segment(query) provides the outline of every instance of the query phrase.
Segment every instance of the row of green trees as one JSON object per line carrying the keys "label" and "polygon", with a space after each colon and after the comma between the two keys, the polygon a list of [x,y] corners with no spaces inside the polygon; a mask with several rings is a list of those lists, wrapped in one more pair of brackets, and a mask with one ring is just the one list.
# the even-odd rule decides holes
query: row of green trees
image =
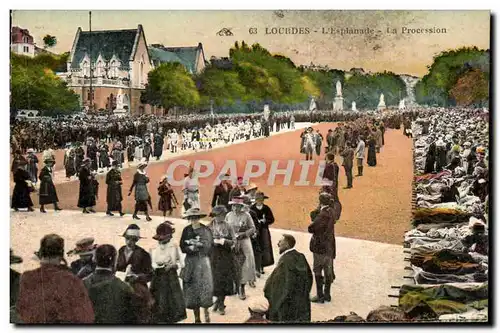
{"label": "row of green trees", "polygon": [[56,76],[54,72],[66,71],[66,63],[69,53],[61,54],[63,55],[41,54],[33,58],[28,57],[11,53],[11,79],[10,83],[11,99],[11,109],[15,111],[21,109],[29,109],[42,111],[44,116],[49,116],[64,113],[73,112],[79,109],[79,105],[78,96],[72,91],[68,89],[67,84]]}
{"label": "row of green trees", "polygon": [[341,70],[312,70],[302,66],[298,67],[288,58],[281,55],[274,55],[257,43],[249,47],[245,42],[237,43],[229,51],[230,66],[217,66],[213,64],[208,65],[200,75],[191,76],[181,64],[162,64],[149,73],[148,84],[142,98],[143,102],[168,109],[175,107],[191,109],[195,108],[207,109],[211,106],[218,112],[251,112],[262,109],[263,104],[269,104],[273,110],[307,109],[311,98],[316,98],[318,109],[331,109],[335,94],[335,85],[338,80],[343,84],[343,93],[346,105],[350,107],[352,101],[356,102],[358,108],[372,109],[377,107],[381,92],[385,94],[387,105],[397,105],[400,99],[406,96],[406,87],[402,79],[394,73],[388,72],[372,74],[356,74],[351,77]]}
{"label": "row of green trees", "polygon": [[452,106],[456,105],[471,106],[488,106],[489,93],[490,63],[490,54],[489,50],[481,50],[476,47],[466,47],[455,50],[447,51],[441,53],[435,57],[433,63],[429,68],[429,72],[419,81],[415,87],[415,92],[417,103],[425,105]]}

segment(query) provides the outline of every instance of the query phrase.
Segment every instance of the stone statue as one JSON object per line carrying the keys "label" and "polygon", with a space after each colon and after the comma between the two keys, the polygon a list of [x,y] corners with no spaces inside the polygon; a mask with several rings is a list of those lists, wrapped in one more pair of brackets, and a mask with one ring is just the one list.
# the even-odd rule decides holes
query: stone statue
{"label": "stone statue", "polygon": [[384,96],[383,92],[380,96],[379,104],[378,105],[378,109],[380,110],[384,110],[386,107]]}
{"label": "stone statue", "polygon": [[380,96],[379,106],[380,105],[385,105],[384,93],[383,95],[383,92]]}
{"label": "stone statue", "polygon": [[352,104],[352,111],[357,111],[356,106],[356,102],[353,101]]}
{"label": "stone statue", "polygon": [[317,110],[317,108],[314,97],[312,97],[311,100],[309,108],[309,111],[313,111]]}
{"label": "stone statue", "polygon": [[338,97],[342,96],[342,86],[340,81],[337,81],[336,86],[336,96],[340,96]]}

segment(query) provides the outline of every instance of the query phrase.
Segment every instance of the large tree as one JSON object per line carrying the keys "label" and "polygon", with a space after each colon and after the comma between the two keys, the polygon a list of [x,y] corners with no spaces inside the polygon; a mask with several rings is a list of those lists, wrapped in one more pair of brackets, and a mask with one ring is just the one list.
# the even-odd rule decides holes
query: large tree
{"label": "large tree", "polygon": [[455,100],[458,105],[465,106],[477,105],[481,106],[488,100],[489,92],[489,83],[487,74],[483,73],[480,69],[476,68],[477,69],[472,69],[462,74],[459,78],[454,86],[450,91],[450,95]]}
{"label": "large tree", "polygon": [[447,106],[455,104],[455,100],[451,94],[452,89],[463,75],[473,69],[478,69],[484,74],[489,83],[490,63],[490,55],[488,50],[481,50],[476,47],[465,47],[459,49],[447,51],[441,53],[435,57],[431,66],[429,66],[429,72],[419,81],[415,87],[415,93],[417,101],[420,104]]}
{"label": "large tree", "polygon": [[232,104],[236,101],[245,99],[245,88],[239,81],[239,77],[237,72],[227,69],[221,69],[214,67],[207,67],[199,77],[198,80],[198,85],[204,104],[208,104],[212,100],[216,106],[228,105]]}
{"label": "large tree", "polygon": [[79,110],[79,105],[78,96],[72,91],[68,89],[67,84],[56,76],[53,71],[40,65],[26,66],[16,64],[11,66],[11,108],[16,109],[30,109],[42,111],[44,115],[50,116],[50,115],[70,113]]}
{"label": "large tree", "polygon": [[192,77],[186,70],[184,66],[178,63],[164,63],[148,73],[148,83],[142,98],[143,101],[153,105],[162,107],[167,110],[174,107],[189,108],[193,107],[199,104],[200,100],[200,96]]}

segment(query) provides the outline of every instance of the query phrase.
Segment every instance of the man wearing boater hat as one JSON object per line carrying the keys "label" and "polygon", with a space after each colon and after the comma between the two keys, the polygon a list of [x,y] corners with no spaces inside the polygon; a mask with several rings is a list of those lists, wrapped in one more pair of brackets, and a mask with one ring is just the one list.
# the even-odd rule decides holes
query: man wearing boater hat
{"label": "man wearing boater hat", "polygon": [[64,259],[64,240],[57,234],[45,235],[41,240],[38,255],[40,259],[40,268],[24,272],[21,277],[19,294],[16,306],[17,313],[22,323],[35,324],[89,324],[94,322],[94,313],[91,301],[82,280],[72,274],[68,268]]}
{"label": "man wearing boater hat", "polygon": [[89,237],[80,240],[77,242],[75,248],[67,253],[68,256],[75,255],[79,255],[80,258],[74,261],[70,264],[71,270],[77,277],[83,279],[93,273],[95,269],[95,263],[93,260],[94,252],[97,246],[94,242],[94,237]]}

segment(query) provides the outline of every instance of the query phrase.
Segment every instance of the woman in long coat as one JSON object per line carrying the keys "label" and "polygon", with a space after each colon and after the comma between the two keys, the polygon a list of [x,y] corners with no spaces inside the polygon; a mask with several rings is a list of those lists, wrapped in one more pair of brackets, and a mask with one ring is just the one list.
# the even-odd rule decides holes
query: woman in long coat
{"label": "woman in long coat", "polygon": [[244,199],[240,197],[236,197],[228,204],[232,205],[232,211],[226,215],[226,222],[232,227],[237,239],[235,253],[236,251],[236,258],[235,262],[238,264],[237,271],[238,275],[237,278],[238,282],[239,296],[242,300],[246,299],[245,288],[245,284],[256,281],[256,273],[255,260],[250,237],[256,232],[256,229],[252,218],[249,213],[244,210]]}
{"label": "woman in long coat", "polygon": [[146,218],[147,221],[151,221],[148,211],[148,204],[150,197],[147,185],[150,181],[144,170],[148,163],[140,162],[137,167],[137,171],[134,177],[133,182],[130,188],[128,195],[130,196],[135,187],[135,201],[136,201],[134,213],[133,218],[138,220],[140,219],[137,215],[138,212],[141,211],[145,212]]}
{"label": "woman in long coat", "polygon": [[162,155],[164,142],[163,135],[159,133],[156,133],[154,137],[154,155],[158,161]]}
{"label": "woman in long coat", "polygon": [[220,177],[221,181],[216,187],[215,185],[211,206],[214,207],[218,205],[224,205],[229,211],[230,207],[229,204],[228,204],[230,200],[230,195],[232,188],[232,187],[229,181],[230,177],[229,174],[226,174]]}
{"label": "woman in long coat", "polygon": [[26,158],[28,163],[27,166],[27,170],[30,175],[30,180],[36,185],[38,181],[38,159],[32,148],[31,148],[27,150],[28,154]]}
{"label": "woman in long coat", "polygon": [[15,185],[13,190],[11,206],[16,212],[20,208],[26,208],[30,211],[33,211],[33,203],[31,199],[30,194],[33,190],[32,186],[28,185],[27,181],[31,181],[29,173],[25,170],[26,166],[26,162],[21,162],[18,166],[17,170],[14,173],[14,179]]}
{"label": "woman in long coat", "polygon": [[180,284],[177,269],[182,267],[182,262],[180,259],[180,251],[178,245],[172,241],[172,235],[175,231],[167,221],[157,226],[156,235],[152,238],[158,241],[158,247],[152,250],[152,266],[154,270],[150,290],[152,295],[155,300],[153,311],[152,321],[156,324],[165,323],[175,323],[187,318],[186,314],[184,297]]}
{"label": "woman in long coat", "polygon": [[372,133],[371,135],[369,135],[367,142],[368,147],[367,160],[367,164],[370,166],[376,166],[377,163],[376,158],[376,141]]}
{"label": "woman in long coat", "polygon": [[40,212],[45,213],[44,205],[49,204],[54,204],[54,210],[57,211],[61,210],[58,205],[58,198],[55,186],[52,179],[52,169],[55,162],[51,159],[44,161],[45,165],[41,170],[39,175],[40,183],[39,196]]}
{"label": "woman in long coat", "polygon": [[80,182],[78,203],[78,207],[83,209],[82,213],[87,214],[91,212],[95,214],[95,210],[93,208],[96,204],[96,195],[94,186],[93,181],[93,176],[90,169],[91,161],[89,158],[84,158],[83,165],[79,173],[79,178]]}
{"label": "woman in long coat", "polygon": [[168,181],[168,176],[163,176],[158,187],[158,193],[159,199],[158,206],[158,210],[163,212],[163,216],[166,217],[167,211],[169,214],[170,217],[173,211],[176,207],[178,203],[177,199],[171,185]]}
{"label": "woman in long coat", "polygon": [[125,215],[122,211],[122,199],[123,201],[122,192],[122,180],[121,173],[118,168],[119,168],[119,161],[115,160],[112,163],[112,169],[108,172],[106,176],[107,192],[106,200],[107,204],[107,209],[106,214],[110,216],[114,216],[113,211],[118,211],[121,216]]}
{"label": "woman in long coat", "polygon": [[213,238],[212,233],[209,228],[200,223],[200,219],[206,216],[206,214],[201,213],[199,208],[189,208],[182,217],[189,220],[191,224],[185,227],[182,233],[180,246],[182,252],[186,254],[185,261],[185,266],[182,274],[184,296],[186,304],[186,308],[193,310],[195,318],[195,323],[201,323],[200,314],[200,307],[204,308],[205,322],[210,322],[208,308],[213,305],[213,280],[210,257],[213,246]]}
{"label": "woman in long coat", "polygon": [[260,274],[264,274],[264,267],[272,266],[274,263],[273,251],[269,226],[273,224],[275,220],[274,216],[271,209],[268,205],[264,204],[264,200],[269,198],[261,192],[257,192],[255,199],[256,203],[252,205],[251,209],[256,215],[260,226],[259,231],[260,229],[259,236],[261,253],[261,266],[256,268]]}
{"label": "woman in long coat", "polygon": [[218,311],[221,315],[225,315],[225,297],[233,295],[236,293],[234,288],[236,275],[232,249],[236,241],[236,237],[233,230],[225,221],[225,217],[227,213],[227,208],[223,205],[219,205],[214,207],[210,215],[213,219],[208,226],[212,233],[214,241],[214,245],[211,256],[211,260],[214,286],[214,294],[217,298],[213,311]]}

